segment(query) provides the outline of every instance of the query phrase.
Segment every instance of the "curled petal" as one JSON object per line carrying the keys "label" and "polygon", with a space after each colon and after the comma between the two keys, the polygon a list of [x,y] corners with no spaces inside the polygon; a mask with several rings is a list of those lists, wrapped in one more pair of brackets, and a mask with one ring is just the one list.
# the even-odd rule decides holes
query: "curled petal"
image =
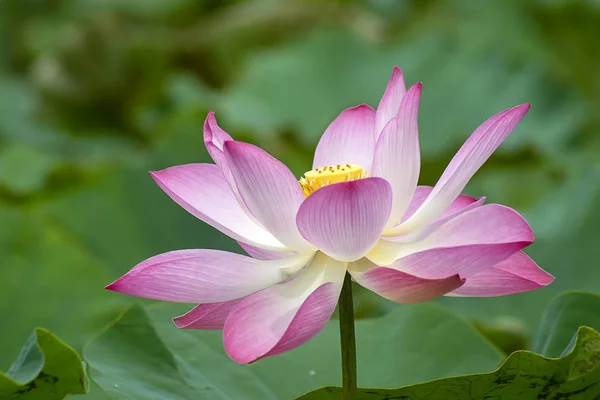
{"label": "curled petal", "polygon": [[419,103],[421,92],[421,83],[416,83],[403,98],[397,116],[388,122],[378,140],[376,146],[372,172],[372,176],[380,177],[386,179],[392,187],[393,197],[392,210],[386,227],[392,227],[398,224],[410,203],[416,188],[420,169],[420,155],[417,120]]}
{"label": "curled petal", "polygon": [[313,168],[319,168],[327,165],[348,164],[357,164],[367,171],[370,170],[373,159],[376,138],[375,129],[375,111],[369,106],[364,104],[344,110],[328,127],[322,136],[315,151],[313,164]]}
{"label": "curled petal", "polygon": [[295,278],[285,283],[280,284],[251,295],[240,302],[229,315],[224,326],[224,343],[226,351],[233,360],[242,364],[251,363],[261,358],[282,353],[301,345],[312,338],[323,329],[335,309],[341,288],[347,264],[332,259],[321,253],[317,253],[310,265]]}
{"label": "curled petal", "polygon": [[[410,304],[428,301],[448,293],[458,288],[464,284],[465,280],[456,275],[438,279],[428,279],[415,276],[398,270],[393,268],[376,266],[364,259],[349,265],[349,271],[356,282],[368,289],[394,302],[405,304]],[[353,264],[363,264],[366,263],[372,265],[366,269],[361,265],[353,266]]]}
{"label": "curled petal", "polygon": [[228,316],[238,303],[246,297],[224,302],[200,304],[185,314],[173,319],[173,321],[178,328],[185,329],[222,330]]}
{"label": "curled petal", "polygon": [[239,199],[239,195],[231,172],[227,163],[223,150],[225,141],[233,141],[233,138],[222,129],[218,125],[213,111],[210,111],[204,123],[203,131],[204,137],[204,143],[209,154],[220,169],[223,176],[230,186],[232,191],[237,199]]}
{"label": "curled petal", "polygon": [[287,250],[284,246],[270,233],[253,220],[240,205],[218,167],[211,164],[188,164],[150,173],[152,177],[165,193],[188,212],[234,239],[243,241],[257,247],[274,250]]}
{"label": "curled petal", "polygon": [[170,252],[153,257],[139,264],[123,276],[106,287],[107,289],[139,297],[175,302],[196,303],[210,303],[227,301],[240,298],[280,282],[303,267],[310,259],[311,255],[295,256],[277,260],[259,260],[241,255],[222,251],[221,250],[182,250]]}
{"label": "curled petal", "polygon": [[401,102],[405,94],[406,90],[405,84],[402,72],[396,65],[393,70],[392,75],[388,83],[384,93],[377,108],[375,128],[377,135],[380,135],[384,128],[390,120],[396,116],[400,107]]}
{"label": "curled petal", "polygon": [[517,125],[529,109],[529,105],[525,104],[504,111],[492,117],[479,126],[456,154],[446,169],[430,194],[415,213],[403,223],[386,233],[387,236],[396,236],[420,228],[439,216],[460,194],[470,179]]}
{"label": "curled petal", "polygon": [[523,252],[517,252],[512,256],[500,263],[484,270],[468,278],[463,286],[446,295],[448,296],[485,297],[501,296],[533,290],[546,286],[553,282],[554,277],[542,269]]}
{"label": "curled petal", "polygon": [[[462,278],[473,274],[482,268],[496,264],[533,242],[533,234],[527,222],[515,211],[507,207],[491,204],[469,209],[439,225],[435,224],[436,229],[426,235],[417,235],[417,240],[409,243],[400,243],[389,240],[380,240],[367,257],[376,264],[389,266],[396,260],[405,259],[396,267],[403,271],[427,278],[436,278],[447,277],[458,273]],[[472,261],[461,263],[460,257],[464,256]],[[477,264],[477,257],[482,257],[482,262]]]}
{"label": "curled petal", "polygon": [[241,197],[248,209],[257,220],[282,243],[291,250],[298,251],[309,251],[313,249],[299,233],[295,222],[298,209],[305,198],[297,180],[292,173],[286,166],[257,146],[241,142],[229,141],[224,144],[225,155]]}
{"label": "curled petal", "polygon": [[233,140],[231,136],[218,126],[216,119],[214,115],[214,111],[210,111],[205,121],[203,129],[204,139],[205,144],[210,155],[214,157],[213,155],[215,151],[223,151],[224,142],[228,141]]}
{"label": "curled petal", "polygon": [[307,198],[301,206],[297,216],[298,227],[303,236],[316,247],[333,258],[343,261],[354,261],[364,256],[378,241],[389,216],[392,198],[391,188],[387,182],[380,178],[367,178],[358,180],[333,184],[319,189]]}

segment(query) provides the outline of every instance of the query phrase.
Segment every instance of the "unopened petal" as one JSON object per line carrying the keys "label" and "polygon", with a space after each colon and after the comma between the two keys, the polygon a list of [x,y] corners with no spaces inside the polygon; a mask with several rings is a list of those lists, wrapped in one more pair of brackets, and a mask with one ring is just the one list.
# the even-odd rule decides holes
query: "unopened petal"
{"label": "unopened petal", "polygon": [[358,180],[333,184],[319,189],[308,197],[301,206],[297,218],[298,228],[304,237],[317,248],[335,259],[343,261],[355,261],[362,257],[377,243],[388,219],[391,207],[392,195],[390,185],[384,180],[380,178],[368,178]]}
{"label": "unopened petal", "polygon": [[418,83],[411,88],[402,99],[397,117],[392,118],[385,127],[378,140],[376,145],[372,171],[372,176],[384,178],[389,182],[392,188],[393,196],[392,210],[386,227],[393,227],[399,223],[411,201],[417,185],[420,168],[420,155],[417,118],[422,85]]}
{"label": "unopened petal", "polygon": [[251,363],[261,358],[282,353],[301,345],[312,338],[323,329],[335,309],[346,270],[346,263],[336,261],[318,252],[310,265],[295,278],[289,281],[258,292],[241,301],[230,314],[225,324],[223,337],[226,351],[233,360],[242,364]]}
{"label": "unopened petal", "polygon": [[139,264],[122,277],[106,287],[107,289],[139,297],[175,302],[196,303],[210,303],[234,300],[278,283],[285,279],[291,274],[301,268],[310,260],[311,256],[294,256],[277,260],[262,260],[224,251],[200,249],[202,250],[179,250],[155,256]]}
{"label": "unopened petal", "polygon": [[256,146],[241,142],[227,141],[224,146],[226,159],[232,172],[241,197],[248,209],[259,222],[284,245],[293,251],[310,251],[312,248],[299,233],[295,222],[297,213],[304,196],[301,188],[293,174],[286,166],[263,150]]}
{"label": "unopened petal", "polygon": [[483,297],[503,296],[537,289],[548,285],[553,282],[554,277],[542,269],[523,252],[517,252],[512,256],[500,263],[484,270],[468,278],[465,284],[447,295],[448,296]]}
{"label": "unopened petal", "polygon": [[420,228],[439,216],[460,194],[470,179],[517,125],[529,109],[529,105],[525,104],[506,110],[492,117],[479,126],[456,154],[427,198],[415,213],[406,221],[385,234],[389,236],[396,236]]}
{"label": "unopened petal", "polygon": [[372,164],[376,140],[375,125],[375,111],[369,106],[364,104],[344,110],[328,127],[322,136],[315,151],[313,164],[313,168],[320,168],[326,166],[353,164],[359,165],[366,170],[370,170]]}
{"label": "unopened petal", "polygon": [[401,102],[406,91],[405,84],[402,71],[396,66],[393,69],[392,75],[388,83],[384,93],[377,108],[375,129],[378,135],[380,135],[384,128],[390,120],[396,116],[400,107]]}
{"label": "unopened petal", "polygon": [[258,247],[274,250],[287,250],[284,246],[270,233],[254,221],[240,205],[218,167],[211,164],[190,164],[179,166],[171,167],[161,171],[151,172],[152,177],[162,190],[187,211],[193,215],[231,237]]}

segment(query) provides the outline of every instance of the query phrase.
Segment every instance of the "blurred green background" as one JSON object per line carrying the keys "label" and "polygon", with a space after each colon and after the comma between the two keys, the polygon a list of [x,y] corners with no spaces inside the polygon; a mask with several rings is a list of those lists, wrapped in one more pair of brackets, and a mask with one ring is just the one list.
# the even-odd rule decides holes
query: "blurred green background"
{"label": "blurred green background", "polygon": [[[146,172],[184,163],[210,161],[202,143],[202,123],[208,111],[213,108],[222,127],[239,140],[256,143],[287,163],[298,176],[310,168],[313,149],[325,127],[342,109],[363,102],[376,106],[394,65],[402,67],[408,84],[423,81],[420,132],[423,161],[420,183],[433,185],[456,150],[478,124],[498,111],[527,101],[533,105],[529,115],[468,186],[467,193],[516,208],[530,221],[538,239],[527,252],[557,279],[550,287],[530,293],[494,299],[441,299],[443,304],[478,322],[533,332],[548,301],[564,289],[600,290],[600,111],[600,0],[500,0],[483,2],[444,0],[0,0],[0,330],[0,369],[7,369],[34,326],[44,326],[78,349],[133,299],[102,288],[140,261],[158,253],[181,248],[222,248],[241,252],[236,243],[186,213],[157,188]],[[398,306],[360,291],[357,311],[362,318],[381,314]]]}

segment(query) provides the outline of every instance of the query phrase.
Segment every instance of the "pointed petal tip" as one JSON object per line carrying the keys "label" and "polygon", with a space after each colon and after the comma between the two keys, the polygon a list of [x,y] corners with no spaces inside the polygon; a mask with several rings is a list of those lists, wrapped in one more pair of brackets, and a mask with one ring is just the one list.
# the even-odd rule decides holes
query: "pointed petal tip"
{"label": "pointed petal tip", "polygon": [[168,194],[169,193],[166,186],[163,180],[167,179],[168,181],[169,173],[169,168],[166,168],[166,169],[154,171],[150,171],[148,172],[150,176],[157,185],[164,191]]}
{"label": "pointed petal tip", "polygon": [[395,86],[396,85],[401,83],[404,88],[404,75],[402,69],[401,69],[397,66],[396,65],[393,69],[392,74],[388,82],[388,89]]}
{"label": "pointed petal tip", "polygon": [[420,97],[422,93],[422,82],[418,82],[409,88],[405,96],[406,99],[407,97],[412,95],[413,97],[413,101],[419,102],[420,101]]}
{"label": "pointed petal tip", "polygon": [[355,111],[366,112],[370,112],[374,111],[370,105],[363,103],[346,109],[346,111]]}
{"label": "pointed petal tip", "polygon": [[397,65],[396,64],[393,68],[392,72],[392,76],[396,75],[398,74],[403,75],[403,72],[401,68]]}
{"label": "pointed petal tip", "polygon": [[205,120],[205,126],[208,123],[216,120],[215,113],[215,111],[214,110],[210,110],[207,115],[206,119]]}
{"label": "pointed petal tip", "polygon": [[513,107],[504,111],[508,114],[513,114],[513,113],[517,114],[521,114],[521,118],[528,112],[530,108],[530,104],[529,103],[525,103]]}
{"label": "pointed petal tip", "polygon": [[549,285],[554,282],[555,278],[553,275],[544,270],[540,268],[544,273],[543,277],[537,282],[535,283],[539,284],[540,287],[544,287]]}
{"label": "pointed petal tip", "polygon": [[203,134],[205,143],[210,143],[213,139],[215,132],[213,132],[213,127],[216,126],[218,127],[215,116],[215,113],[212,109],[207,115],[203,125]]}
{"label": "pointed petal tip", "polygon": [[119,292],[119,281],[120,279],[117,280],[104,287],[105,290],[113,291],[115,292]]}

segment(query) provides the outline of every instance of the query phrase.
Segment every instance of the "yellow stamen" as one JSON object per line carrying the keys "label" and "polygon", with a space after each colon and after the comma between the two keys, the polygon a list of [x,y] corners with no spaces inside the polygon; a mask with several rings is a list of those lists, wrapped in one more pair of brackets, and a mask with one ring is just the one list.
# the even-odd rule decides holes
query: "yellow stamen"
{"label": "yellow stamen", "polygon": [[339,164],[341,165],[326,166],[308,171],[304,175],[299,181],[299,183],[304,193],[304,196],[307,197],[321,187],[336,183],[344,182],[361,179],[369,176],[369,174],[358,165],[354,164]]}

